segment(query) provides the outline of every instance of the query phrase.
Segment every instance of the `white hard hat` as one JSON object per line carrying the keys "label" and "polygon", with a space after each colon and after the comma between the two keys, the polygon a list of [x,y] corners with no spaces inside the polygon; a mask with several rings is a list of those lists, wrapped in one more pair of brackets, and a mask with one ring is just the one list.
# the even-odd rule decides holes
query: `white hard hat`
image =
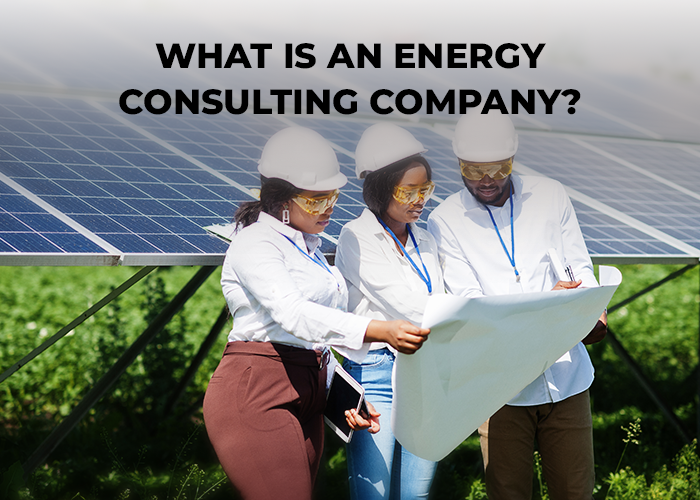
{"label": "white hard hat", "polygon": [[258,163],[258,172],[268,178],[278,178],[288,181],[297,188],[304,190],[319,191],[326,191],[338,189],[347,183],[347,177],[341,173],[336,155],[330,143],[318,133],[308,128],[293,126],[282,130],[276,133],[268,140],[263,149],[261,157]]}
{"label": "white hard hat", "polygon": [[367,174],[406,158],[426,152],[428,150],[410,132],[394,124],[388,123],[377,123],[366,129],[359,140],[355,153],[357,179],[363,179]]}
{"label": "white hard hat", "polygon": [[460,118],[456,126],[453,142],[453,150],[458,159],[474,162],[488,162],[506,159],[515,155],[518,147],[518,138],[512,121],[509,116],[492,109],[488,114],[481,114],[481,108],[476,108]]}

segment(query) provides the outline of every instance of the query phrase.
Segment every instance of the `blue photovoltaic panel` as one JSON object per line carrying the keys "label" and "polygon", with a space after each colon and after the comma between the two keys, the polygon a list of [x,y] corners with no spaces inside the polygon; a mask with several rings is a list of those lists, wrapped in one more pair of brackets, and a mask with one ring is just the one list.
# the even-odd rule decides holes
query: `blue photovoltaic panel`
{"label": "blue photovoltaic panel", "polygon": [[[206,234],[201,226],[228,221],[242,195],[238,190],[150,141],[83,102],[50,100],[37,103],[30,98],[23,99],[15,98],[12,102],[10,123],[0,121],[4,129],[0,135],[0,171],[19,184],[124,252],[199,253],[220,253],[225,251],[225,244]],[[174,226],[173,217],[185,220]],[[78,108],[80,112],[67,109],[67,105]],[[187,175],[194,170],[196,181]],[[63,116],[60,121],[52,115]],[[52,128],[54,133],[44,132]]]}
{"label": "blue photovoltaic panel", "polygon": [[674,144],[665,145],[657,143],[648,143],[613,141],[606,140],[586,139],[587,143],[602,149],[651,173],[684,187],[691,187],[697,195],[700,187],[700,150],[686,145]]}
{"label": "blue photovoltaic panel", "polygon": [[[700,248],[700,127],[695,112],[700,103],[682,98],[681,92],[667,92],[674,85],[578,72],[551,67],[490,71],[425,69],[421,71],[367,68],[361,72],[337,68],[330,79],[328,72],[285,71],[286,86],[334,93],[342,88],[361,89],[356,99],[359,113],[353,116],[293,115],[291,97],[286,115],[174,114],[125,115],[108,92],[136,86],[183,89],[231,86],[215,69],[171,72],[165,87],[160,72],[152,69],[152,56],[123,45],[139,69],[136,81],[110,69],[89,72],[59,67],[47,60],[39,72],[13,63],[3,66],[1,81],[101,89],[83,92],[93,99],[62,97],[48,86],[42,93],[17,95],[0,84],[0,173],[9,181],[0,192],[0,253],[79,254],[90,253],[221,256],[227,245],[205,232],[203,226],[228,222],[241,202],[252,200],[250,189],[259,188],[258,160],[267,138],[290,123],[313,127],[338,147],[340,167],[348,177],[321,249],[330,253],[343,225],[363,211],[362,182],[355,178],[353,152],[362,132],[379,118],[369,106],[365,91],[415,89],[424,96],[428,88],[440,96],[450,89],[500,90],[508,98],[511,90],[578,88],[583,95],[573,116],[559,103],[552,114],[537,113],[512,115],[521,137],[517,160],[522,166],[551,177],[579,193],[573,199],[590,252],[598,256],[679,256]],[[437,187],[420,225],[439,201],[464,188],[448,136],[458,117],[442,112],[427,115],[425,106],[413,117],[395,113],[382,117],[404,124],[427,148]],[[267,93],[282,73],[272,66],[254,73],[233,67],[225,76],[234,75],[238,88],[261,88],[264,108],[277,106]],[[100,42],[86,49],[86,55],[99,50]],[[396,105],[391,99],[383,99],[379,106]],[[663,142],[682,139],[686,144]]]}
{"label": "blue photovoltaic panel", "polygon": [[[259,175],[257,171],[257,163],[266,140],[277,131],[286,127],[280,121],[270,117],[252,115],[199,117],[183,117],[169,114],[159,117],[140,115],[129,118],[131,122],[188,155],[245,187],[259,187]],[[171,160],[171,165],[179,171],[187,170],[190,175],[199,176],[206,173],[183,158]],[[122,112],[115,107],[117,114]]]}
{"label": "blue photovoltaic panel", "polygon": [[588,206],[576,201],[572,201],[588,250],[592,256],[621,254],[641,256],[648,255],[654,256],[675,255],[679,253],[678,249],[667,244],[596,210],[592,209]]}
{"label": "blue photovoltaic panel", "polygon": [[[133,123],[246,188],[260,188],[260,178],[257,169],[257,162],[267,139],[277,131],[285,128],[285,124],[273,117],[243,115],[235,117],[226,116],[201,118],[167,116],[162,120],[147,116],[132,118]],[[334,213],[334,217],[325,233],[336,239],[344,223],[356,217],[362,211],[356,196],[359,192],[361,203],[361,187],[350,184],[343,189],[341,200]],[[342,170],[351,180],[354,175],[354,162],[343,154],[338,154]],[[253,200],[250,196],[239,190],[234,194],[237,202]],[[334,252],[334,244],[326,238],[321,246],[324,252]],[[234,210],[226,208],[227,219],[231,218]],[[191,165],[193,171],[201,171],[198,167]]]}
{"label": "blue photovoltaic panel", "polygon": [[[542,138],[521,134],[519,148],[516,159],[534,170],[559,180],[564,184],[587,194],[593,198],[634,217],[636,214],[625,210],[624,203],[614,203],[614,198],[603,196],[594,188],[607,185],[611,176],[624,176],[637,177],[628,173],[626,167],[608,162],[601,172],[600,183],[591,182],[591,172],[582,158],[560,158],[557,146],[562,139],[548,137]],[[587,206],[585,213],[597,213],[597,219],[587,232],[588,219],[582,217],[581,226],[593,254],[648,254],[652,255],[681,253],[679,250],[648,236],[640,231],[597,211],[593,211]],[[463,187],[450,142],[440,137],[432,143],[427,154],[437,174],[442,174],[445,178],[437,181],[446,186],[450,186],[454,192]],[[695,205],[687,206],[677,203],[676,208],[687,216],[692,216]],[[425,137],[434,132],[428,131],[421,135],[416,128],[415,135],[427,145],[431,143]],[[602,221],[612,229],[605,234],[598,232]],[[656,229],[666,230],[668,226],[662,227],[650,220],[642,220]],[[612,245],[614,238],[620,238],[626,244]],[[700,241],[693,240],[696,247],[700,248]],[[636,250],[629,245],[635,241],[637,246]],[[615,226],[624,233],[612,231]],[[653,240],[657,241],[657,245],[648,245]],[[568,171],[564,164],[573,166]],[[578,202],[577,206],[582,210],[583,205]],[[611,185],[612,193],[618,193]],[[681,241],[693,242],[678,237]],[[541,144],[543,150],[536,150]],[[634,188],[630,195],[634,196]],[[585,150],[590,155],[594,154]]]}
{"label": "blue photovoltaic panel", "polygon": [[[258,188],[257,160],[268,137],[286,125],[275,117],[253,115],[202,117],[167,115],[156,117],[145,115],[128,118],[134,127],[126,126],[82,101],[12,96],[1,100],[4,120],[0,133],[0,171],[92,232],[126,253],[223,253],[226,245],[203,232],[202,225],[227,222],[238,204],[251,199],[244,191],[221,180],[188,159],[192,158],[246,188]],[[676,255],[678,250],[639,231],[583,205],[576,204],[584,234],[593,255]],[[427,148],[437,186],[436,195],[442,199],[463,188],[449,140],[429,128],[406,125]],[[563,138],[521,135],[520,161],[542,173],[557,178],[552,162],[560,164],[560,149],[583,148]],[[326,233],[333,238],[338,236],[343,224],[359,215],[364,207],[360,182],[354,178],[354,159],[339,152],[340,167],[349,179]],[[288,117],[295,123],[314,128],[337,145],[352,152],[364,129],[374,122],[368,121],[307,117]],[[566,184],[623,211],[612,200],[586,189],[573,174],[560,179]],[[597,147],[632,157],[623,144],[600,141]],[[606,160],[605,170],[625,170],[621,166]],[[693,155],[683,151],[688,167],[692,170]],[[324,240],[323,251],[333,251],[332,240]],[[154,135],[165,144],[148,139],[140,130]],[[436,203],[432,201],[424,214],[422,224]],[[577,150],[574,155],[579,159],[586,156]],[[657,228],[651,219],[643,221]],[[660,146],[646,145],[651,151]],[[177,148],[175,153],[163,144]],[[656,156],[646,153],[648,161]],[[583,150],[589,157],[595,153]]]}
{"label": "blue photovoltaic panel", "polygon": [[[679,240],[700,249],[700,199],[689,195],[586,148],[566,138],[535,136],[521,137],[518,159],[527,166],[543,174],[558,180],[567,185]],[[675,162],[681,170],[686,169],[690,171],[697,169],[698,163],[691,155],[683,155],[681,150],[675,157]],[[700,194],[700,182],[694,181],[691,176],[681,180],[683,188]],[[659,145],[657,155],[672,154],[673,150]],[[667,171],[662,176],[670,180]]]}
{"label": "blue photovoltaic panel", "polygon": [[0,252],[49,253],[103,253],[105,250],[63,222],[47,212],[5,184],[0,182]]}

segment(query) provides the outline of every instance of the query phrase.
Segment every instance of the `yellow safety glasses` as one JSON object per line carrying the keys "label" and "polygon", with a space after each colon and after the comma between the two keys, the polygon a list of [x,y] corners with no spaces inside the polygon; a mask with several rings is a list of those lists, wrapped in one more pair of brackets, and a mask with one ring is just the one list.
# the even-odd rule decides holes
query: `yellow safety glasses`
{"label": "yellow safety glasses", "polygon": [[425,202],[428,200],[434,191],[435,185],[431,180],[427,183],[419,186],[410,187],[396,186],[394,187],[393,196],[396,201],[402,204],[415,204],[420,201]]}
{"label": "yellow safety glasses", "polygon": [[506,178],[512,171],[513,157],[504,160],[492,162],[470,162],[459,159],[460,166],[462,175],[469,180],[476,181],[480,180],[487,175],[494,180],[500,180]]}
{"label": "yellow safety glasses", "polygon": [[339,196],[339,190],[335,190],[327,194],[315,197],[307,197],[302,195],[298,195],[291,199],[305,211],[311,215],[318,215],[326,212],[328,209],[333,207],[337,201]]}

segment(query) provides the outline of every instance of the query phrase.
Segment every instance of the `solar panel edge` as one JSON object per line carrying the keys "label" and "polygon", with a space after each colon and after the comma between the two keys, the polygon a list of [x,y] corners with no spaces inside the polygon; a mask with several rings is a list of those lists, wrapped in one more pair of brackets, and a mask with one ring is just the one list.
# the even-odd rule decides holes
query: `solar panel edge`
{"label": "solar panel edge", "polygon": [[7,252],[0,252],[0,266],[16,266],[20,267],[25,266],[119,266],[122,255],[96,253],[45,253],[41,252],[29,253]]}
{"label": "solar panel edge", "polygon": [[594,265],[625,265],[648,264],[686,265],[697,265],[700,261],[700,257],[682,254],[672,255],[665,255],[653,256],[649,255],[617,254],[599,254],[590,256]]}
{"label": "solar panel edge", "polygon": [[225,254],[164,254],[142,253],[126,253],[121,256],[120,265],[129,267],[140,266],[219,266],[223,264]]}

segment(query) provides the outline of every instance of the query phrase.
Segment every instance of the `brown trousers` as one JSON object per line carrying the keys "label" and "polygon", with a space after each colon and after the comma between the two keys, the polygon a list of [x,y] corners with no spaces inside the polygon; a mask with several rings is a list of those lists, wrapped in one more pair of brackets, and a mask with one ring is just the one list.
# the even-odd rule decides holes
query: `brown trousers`
{"label": "brown trousers", "polygon": [[542,470],[551,500],[591,500],[595,482],[591,414],[589,392],[586,391],[559,402],[533,406],[504,406],[479,428],[486,476],[487,493],[490,500],[530,500],[532,493],[533,463],[534,444],[536,439],[542,459]]}
{"label": "brown trousers", "polygon": [[207,433],[227,476],[246,500],[310,500],[323,449],[325,392],[326,369],[319,370],[320,356],[316,351],[264,342],[231,342],[227,346],[222,359],[211,379],[204,400],[203,410]]}

